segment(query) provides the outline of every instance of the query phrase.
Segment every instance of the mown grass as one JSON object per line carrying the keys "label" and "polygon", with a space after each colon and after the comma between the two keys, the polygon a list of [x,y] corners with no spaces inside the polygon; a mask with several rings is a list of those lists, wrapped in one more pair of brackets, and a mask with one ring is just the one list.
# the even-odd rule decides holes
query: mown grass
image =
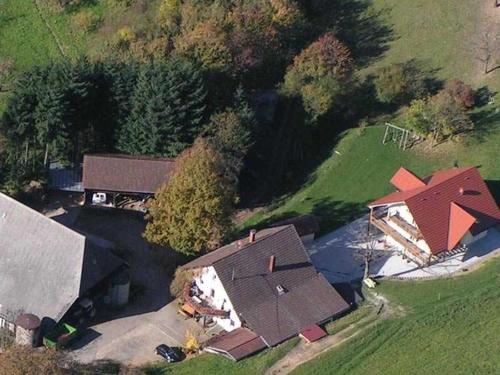
{"label": "mown grass", "polygon": [[269,368],[297,345],[300,339],[295,337],[274,348],[268,349],[256,355],[240,361],[236,363],[223,357],[211,354],[204,354],[189,360],[176,364],[166,364],[160,363],[143,369],[147,375],[177,374],[181,375],[183,374],[190,375],[197,374],[252,375],[263,374],[267,368]]}
{"label": "mown grass", "polygon": [[324,329],[329,335],[333,335],[345,329],[353,324],[358,323],[364,318],[368,316],[373,310],[374,306],[367,304],[365,304],[360,306],[355,310],[351,312],[347,315],[341,318],[325,324]]}
{"label": "mown grass", "polygon": [[462,0],[458,1],[450,0],[373,0],[367,11],[380,14],[382,19],[392,30],[392,40],[388,46],[388,50],[381,59],[369,67],[367,71],[371,72],[377,67],[397,62],[402,62],[415,59],[426,69],[432,71],[439,77],[445,79],[458,78],[472,84],[476,84],[474,74],[475,54],[472,43],[477,24],[477,17],[482,5],[476,0]]}
{"label": "mown grass", "polygon": [[500,125],[495,111],[490,113],[488,109],[484,109],[476,115],[481,123],[477,132],[468,136],[460,143],[450,141],[431,150],[411,149],[402,152],[393,142],[382,145],[384,126],[369,127],[361,134],[356,128],[346,132],[327,160],[312,174],[309,180],[298,192],[284,198],[268,210],[253,216],[242,224],[247,227],[254,226],[258,227],[283,217],[306,213],[314,213],[322,219],[322,232],[327,232],[363,214],[366,210],[365,204],[391,191],[390,178],[400,166],[404,166],[418,174],[424,176],[439,168],[452,168],[456,161],[460,166],[478,165],[482,175],[488,182],[495,195],[500,199],[500,166],[498,162],[500,138]]}
{"label": "mown grass", "polygon": [[500,366],[500,356],[497,351],[500,344],[500,319],[498,313],[500,309],[500,259],[494,259],[480,269],[468,275],[450,279],[416,282],[383,282],[376,291],[388,297],[392,303],[399,303],[407,313],[402,317],[383,321],[342,345],[299,367],[292,374],[425,374],[496,374]]}

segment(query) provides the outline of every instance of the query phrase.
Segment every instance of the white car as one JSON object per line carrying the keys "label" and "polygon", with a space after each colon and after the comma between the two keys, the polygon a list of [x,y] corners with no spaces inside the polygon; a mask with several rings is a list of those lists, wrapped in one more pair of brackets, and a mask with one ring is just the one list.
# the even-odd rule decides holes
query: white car
{"label": "white car", "polygon": [[107,198],[106,193],[94,193],[92,197],[92,203],[95,204],[105,204],[107,200]]}

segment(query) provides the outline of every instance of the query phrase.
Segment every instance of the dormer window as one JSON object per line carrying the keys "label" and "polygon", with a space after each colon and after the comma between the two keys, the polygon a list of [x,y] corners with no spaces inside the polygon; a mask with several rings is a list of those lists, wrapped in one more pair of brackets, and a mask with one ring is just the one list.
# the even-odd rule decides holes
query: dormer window
{"label": "dormer window", "polygon": [[286,293],[286,291],[284,287],[280,284],[276,286],[276,289],[278,293],[278,295],[282,295]]}

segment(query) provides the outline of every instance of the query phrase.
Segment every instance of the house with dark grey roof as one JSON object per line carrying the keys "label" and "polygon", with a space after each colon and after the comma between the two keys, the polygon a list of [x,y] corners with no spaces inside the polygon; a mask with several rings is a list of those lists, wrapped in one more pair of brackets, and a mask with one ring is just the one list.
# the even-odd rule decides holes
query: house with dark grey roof
{"label": "house with dark grey roof", "polygon": [[401,251],[403,255],[420,265],[426,265],[457,251],[466,249],[467,245],[485,236],[489,229],[500,223],[500,210],[484,181],[475,167],[459,168],[438,171],[425,178],[420,178],[402,166],[389,181],[397,190],[369,204],[371,225],[384,233],[387,241]]}
{"label": "house with dark grey roof", "polygon": [[[118,194],[144,198],[152,196],[161,186],[167,183],[175,165],[175,159],[159,158],[153,158],[145,156],[139,156],[115,154],[90,154],[84,156],[82,185],[86,195],[86,203],[92,202],[93,195],[97,193],[106,194],[112,199]],[[109,201],[106,203],[113,203]]]}
{"label": "house with dark grey roof", "polygon": [[47,319],[53,322],[58,322],[78,299],[111,277],[123,267],[124,262],[109,251],[95,244],[86,237],[39,213],[8,196],[0,193],[0,302],[2,314],[22,312],[34,314],[43,320]]}
{"label": "house with dark grey roof", "polygon": [[[245,355],[252,354],[240,349],[246,347],[251,348],[270,347],[299,334],[302,330],[315,324],[320,324],[348,310],[349,306],[339,294],[314,267],[294,226],[288,225],[266,229],[258,232],[252,231],[247,238],[234,242],[184,265],[184,269],[195,270],[192,284],[187,287],[183,296],[184,302],[201,315],[210,315],[227,332],[243,332],[221,338],[221,343],[212,341],[208,347],[209,351],[222,353],[234,359],[238,359]],[[238,358],[230,355],[236,349],[228,346],[228,342],[238,346]]]}
{"label": "house with dark grey roof", "polygon": [[315,215],[309,214],[305,214],[303,215],[297,216],[285,219],[272,224],[272,227],[276,227],[281,226],[292,224],[295,228],[301,239],[305,244],[310,243],[314,240],[316,235],[320,232],[320,225],[318,219]]}

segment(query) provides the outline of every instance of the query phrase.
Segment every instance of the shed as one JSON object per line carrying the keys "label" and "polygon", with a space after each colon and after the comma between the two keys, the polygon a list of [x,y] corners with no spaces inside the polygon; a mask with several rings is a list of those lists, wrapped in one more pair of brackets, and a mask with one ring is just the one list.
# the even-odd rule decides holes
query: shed
{"label": "shed", "polygon": [[326,336],[327,336],[327,334],[322,328],[315,324],[313,324],[308,326],[301,330],[299,336],[307,342],[309,343],[317,341]]}
{"label": "shed", "polygon": [[260,336],[247,328],[240,327],[230,332],[224,333],[217,336],[208,342],[204,349],[205,351],[226,356],[228,358],[237,361],[253,354],[266,348],[267,346]]}

